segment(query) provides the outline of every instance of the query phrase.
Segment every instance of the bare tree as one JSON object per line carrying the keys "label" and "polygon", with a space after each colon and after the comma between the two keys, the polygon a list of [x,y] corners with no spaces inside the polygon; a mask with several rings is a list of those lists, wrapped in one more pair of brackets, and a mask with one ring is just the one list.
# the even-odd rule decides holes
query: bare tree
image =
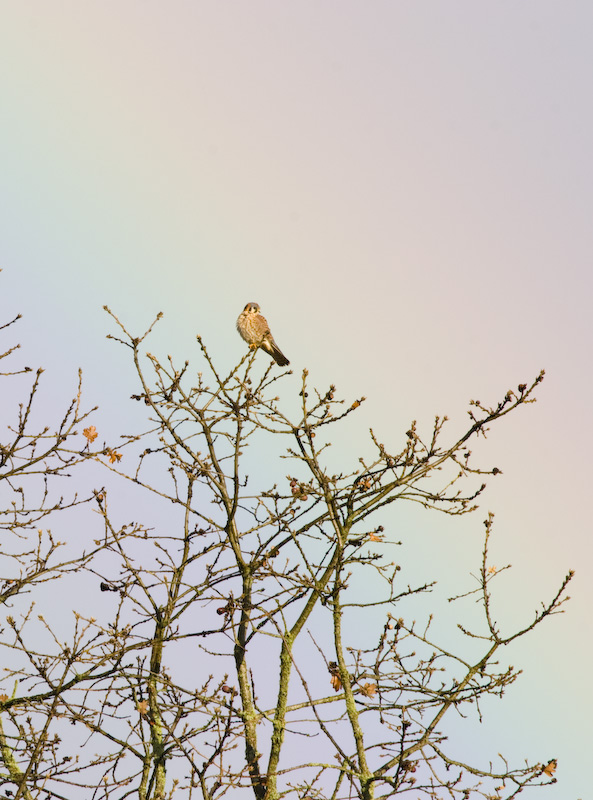
{"label": "bare tree", "polygon": [[[87,456],[70,450],[70,442],[76,434],[75,427],[83,423],[88,414],[81,411],[81,377],[80,372],[76,394],[55,427],[36,422],[36,413],[43,369],[32,370],[27,366],[1,372],[4,399],[10,395],[10,382],[29,380],[24,389],[25,399],[10,413],[5,407],[0,448],[0,485],[2,489],[2,505],[0,509],[1,551],[0,601],[6,609],[17,604],[21,610],[20,619],[8,615],[1,631],[4,654],[1,678],[6,689],[0,696],[0,750],[6,772],[1,775],[2,783],[17,784],[17,796],[32,797],[40,773],[51,773],[56,768],[54,743],[50,742],[49,731],[56,717],[56,707],[70,668],[69,655],[58,647],[44,655],[39,652],[35,641],[30,644],[27,635],[34,617],[42,627],[47,627],[42,615],[34,615],[35,597],[48,591],[48,584],[78,572],[91,563],[96,551],[63,555],[64,544],[53,536],[51,530],[41,527],[58,513],[70,510],[89,501],[73,493],[67,498],[59,491],[60,485]],[[37,695],[20,697],[19,684],[23,682],[44,685]],[[20,345],[14,345],[0,355],[3,364],[18,351]],[[22,316],[18,315],[0,329],[10,329]]]}
{"label": "bare tree", "polygon": [[[6,601],[16,606],[3,633],[4,663],[0,749],[5,767],[0,780],[20,797],[73,797],[74,786],[92,798],[166,798],[175,794],[206,799],[253,795],[259,800],[406,796],[416,798],[513,798],[526,789],[552,782],[556,762],[511,764],[501,758],[478,765],[462,759],[447,735],[450,718],[462,710],[468,726],[480,718],[480,700],[488,695],[501,696],[519,673],[498,664],[499,651],[559,610],[571,572],[550,601],[520,630],[502,631],[492,613],[491,587],[499,572],[487,561],[493,516],[488,515],[477,582],[455,600],[480,599],[482,619],[462,633],[471,646],[454,649],[432,626],[433,613],[422,624],[414,623],[413,604],[433,587],[430,574],[422,585],[409,586],[393,557],[395,544],[385,529],[391,503],[409,501],[456,516],[474,512],[488,476],[499,470],[475,467],[469,447],[496,422],[533,399],[544,372],[491,406],[472,401],[469,426],[463,435],[447,442],[446,418],[437,417],[426,438],[413,422],[396,446],[385,446],[371,433],[372,454],[333,474],[326,449],[365,398],[346,404],[336,398],[334,386],[322,392],[310,389],[303,372],[297,411],[290,417],[279,394],[285,373],[252,349],[228,375],[222,375],[199,337],[203,373],[143,352],[149,331],[135,338],[113,314],[120,331],[113,338],[128,350],[140,384],[134,398],[146,425],[96,450],[99,433],[92,425],[83,430],[85,446],[67,446],[82,420],[78,397],[50,441],[44,433],[21,463],[22,473],[35,471],[45,480],[86,460],[109,470],[93,493],[95,532],[67,562],[39,560],[24,500],[5,525],[26,543],[3,559],[25,565],[20,579],[4,583]],[[22,591],[33,592],[42,577],[78,578],[84,572],[95,613],[76,613],[67,643],[46,613],[40,623],[49,635],[41,640]],[[130,507],[142,491],[145,520],[129,521],[120,498],[127,481]],[[24,495],[9,472],[2,475],[19,498]],[[15,436],[23,442],[27,421],[23,412]],[[69,504],[62,500],[46,507],[54,513]],[[39,458],[45,440],[55,445]]]}

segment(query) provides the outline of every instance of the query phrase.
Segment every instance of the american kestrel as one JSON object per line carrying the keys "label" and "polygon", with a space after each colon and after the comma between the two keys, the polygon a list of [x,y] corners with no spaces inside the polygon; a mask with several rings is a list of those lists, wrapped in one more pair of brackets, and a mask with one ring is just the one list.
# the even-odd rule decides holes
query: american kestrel
{"label": "american kestrel", "polygon": [[289,360],[285,357],[276,344],[271,334],[267,321],[260,312],[260,307],[257,303],[251,302],[245,306],[243,311],[239,316],[237,320],[237,329],[242,338],[253,348],[261,347],[264,350],[274,359],[279,366],[285,366],[289,364]]}

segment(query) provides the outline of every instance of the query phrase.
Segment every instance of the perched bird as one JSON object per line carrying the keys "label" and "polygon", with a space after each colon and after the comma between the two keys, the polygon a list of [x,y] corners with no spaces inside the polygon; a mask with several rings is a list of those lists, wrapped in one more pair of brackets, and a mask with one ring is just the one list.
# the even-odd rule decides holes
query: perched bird
{"label": "perched bird", "polygon": [[260,307],[257,303],[251,302],[245,306],[243,311],[239,316],[237,320],[237,329],[242,338],[253,348],[261,347],[264,350],[274,359],[279,366],[285,366],[290,363],[277,346],[271,334],[267,321],[260,312]]}

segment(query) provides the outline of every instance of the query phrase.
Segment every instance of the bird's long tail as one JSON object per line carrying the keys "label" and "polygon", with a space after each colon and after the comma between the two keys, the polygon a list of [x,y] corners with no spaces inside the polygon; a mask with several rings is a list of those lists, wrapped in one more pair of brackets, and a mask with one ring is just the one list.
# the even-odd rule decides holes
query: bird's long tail
{"label": "bird's long tail", "polygon": [[264,344],[265,348],[279,366],[285,366],[289,365],[289,361],[284,355],[278,347],[273,339],[270,338],[266,340]]}

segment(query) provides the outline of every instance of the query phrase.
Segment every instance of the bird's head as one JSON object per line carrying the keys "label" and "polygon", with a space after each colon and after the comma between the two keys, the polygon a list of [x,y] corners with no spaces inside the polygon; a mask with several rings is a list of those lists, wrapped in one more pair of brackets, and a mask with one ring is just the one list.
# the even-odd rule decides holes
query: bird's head
{"label": "bird's head", "polygon": [[244,313],[249,314],[254,314],[259,313],[260,309],[260,307],[257,303],[253,302],[248,302],[244,309]]}

